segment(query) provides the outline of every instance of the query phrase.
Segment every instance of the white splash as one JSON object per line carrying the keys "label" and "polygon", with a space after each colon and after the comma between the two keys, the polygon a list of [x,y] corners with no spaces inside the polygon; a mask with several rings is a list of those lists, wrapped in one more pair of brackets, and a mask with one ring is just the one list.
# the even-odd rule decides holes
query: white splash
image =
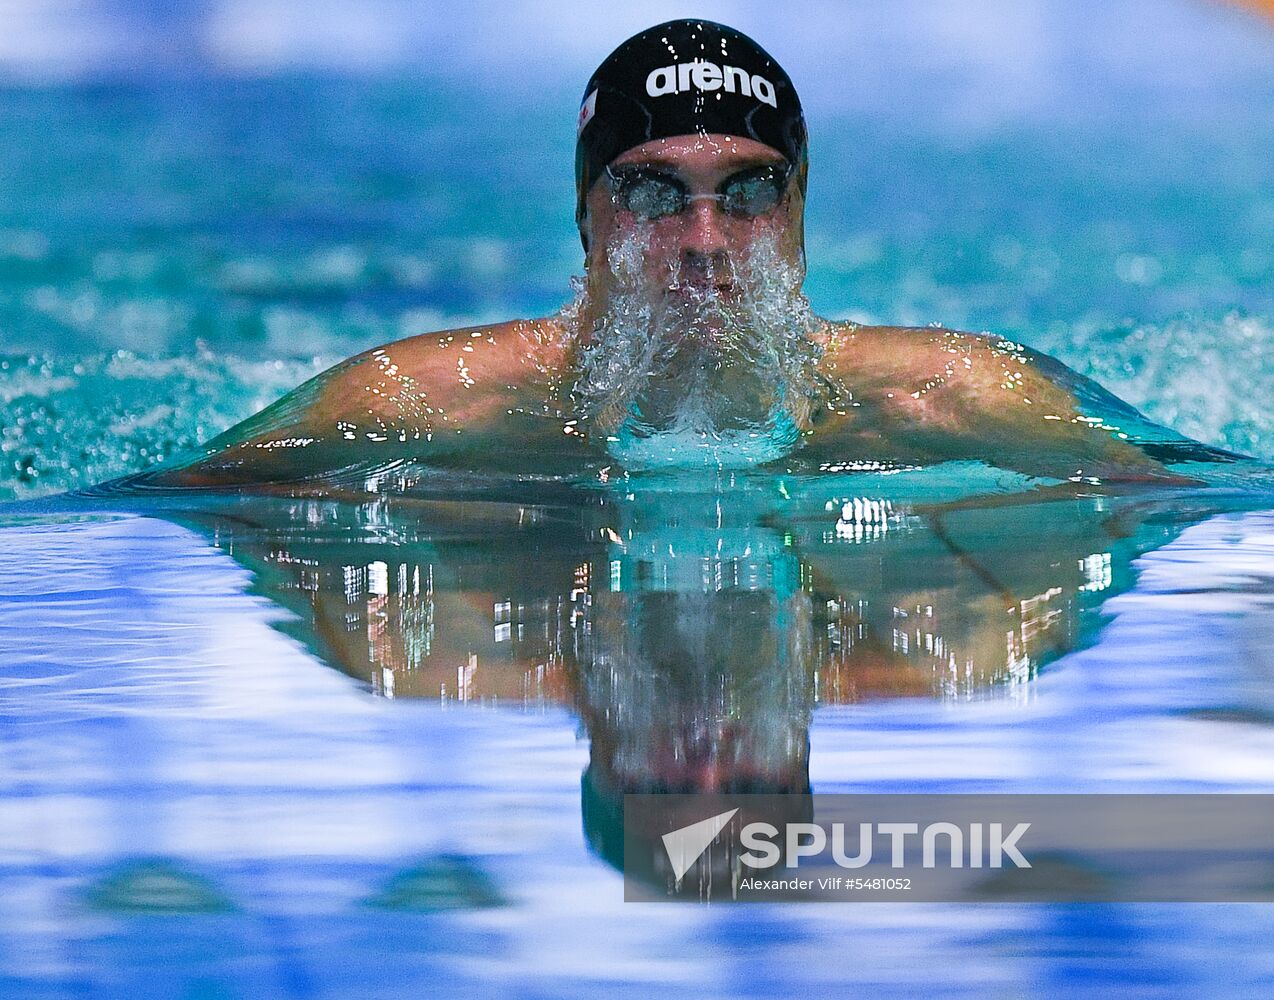
{"label": "white splash", "polygon": [[[801,416],[816,390],[815,366],[821,351],[810,337],[818,323],[800,289],[804,275],[802,267],[783,259],[773,240],[758,241],[743,259],[707,265],[707,273],[694,282],[677,269],[663,283],[650,279],[644,268],[644,250],[650,235],[640,227],[608,247],[607,262],[614,282],[600,315],[589,307],[585,282],[576,282],[577,298],[563,316],[584,344],[574,391],[576,409],[607,440],[609,451],[629,468],[681,466],[747,467],[778,458],[790,451],[798,439]],[[590,330],[578,329],[585,316],[592,316]]]}

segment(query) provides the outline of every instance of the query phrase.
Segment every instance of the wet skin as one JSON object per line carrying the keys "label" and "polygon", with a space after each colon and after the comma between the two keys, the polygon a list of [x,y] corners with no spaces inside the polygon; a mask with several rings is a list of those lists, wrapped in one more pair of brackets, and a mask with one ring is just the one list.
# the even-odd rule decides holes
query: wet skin
{"label": "wet skin", "polygon": [[[337,366],[208,444],[203,458],[145,477],[154,486],[272,488],[285,484],[289,493],[330,493],[325,476],[343,469],[371,473],[403,463],[436,470],[566,475],[607,464],[603,428],[575,418],[570,397],[581,344],[560,316],[418,335],[363,353]],[[824,391],[792,407],[802,437],[786,467],[814,471],[863,463],[922,465],[973,460],[1031,475],[1062,480],[1181,481],[1160,463],[1121,437],[1154,426],[1125,408],[1123,423],[1086,419],[1071,385],[1086,383],[1057,362],[996,338],[935,328],[876,327],[821,320],[812,336],[823,351],[817,370]],[[730,216],[715,199],[694,199],[684,212],[644,223],[617,203],[608,182],[597,183],[587,198],[586,299],[574,328],[587,331],[608,306],[615,280],[604,256],[614,238],[644,224],[651,233],[643,259],[648,278],[675,296],[688,284],[710,282],[728,297],[734,272],[760,237],[772,238],[784,260],[803,269],[803,197],[793,176],[776,208],[757,218]],[[646,166],[675,173],[698,195],[715,192],[723,180],[746,168],[783,161],[774,149],[730,135],[664,139],[631,149],[615,161],[613,168]],[[1106,395],[1087,383],[1091,396]]]}

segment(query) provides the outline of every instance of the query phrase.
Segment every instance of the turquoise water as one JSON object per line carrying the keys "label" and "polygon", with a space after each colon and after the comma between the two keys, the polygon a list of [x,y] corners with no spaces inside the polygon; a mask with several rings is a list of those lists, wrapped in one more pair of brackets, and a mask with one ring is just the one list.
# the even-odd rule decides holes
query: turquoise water
{"label": "turquoise water", "polygon": [[[0,396],[5,408],[0,485],[3,495],[29,497],[136,470],[244,417],[310,373],[362,348],[428,329],[552,312],[565,302],[582,258],[572,224],[572,117],[578,81],[564,69],[497,86],[490,78],[300,75],[261,79],[124,77],[94,84],[0,87]],[[899,80],[867,72],[862,87],[843,94],[828,66],[807,68],[812,137],[807,290],[816,310],[827,316],[994,331],[1053,354],[1181,432],[1246,453],[1274,455],[1270,414],[1274,257],[1267,244],[1274,212],[1273,126],[1264,110],[1274,98],[1274,38],[1262,22],[1217,6],[1175,2],[1169,11],[1192,37],[1213,35],[1228,61],[1201,42],[1183,78],[1169,45],[1127,62],[1134,21],[1080,47],[1089,67],[1049,65],[1017,104],[993,96],[1000,61],[931,67],[925,51],[901,49]],[[1051,58],[1071,55],[1063,38]]]}
{"label": "turquoise water", "polygon": [[[638,475],[601,483],[432,483],[359,502],[209,493],[48,499],[150,465],[208,438],[353,351],[421,330],[555,311],[580,263],[569,169],[578,74],[567,59],[522,79],[464,72],[339,74],[321,66],[251,78],[195,67],[0,87],[0,492],[27,502],[0,515],[0,995],[233,997],[791,995],[1268,996],[1273,976],[1267,908],[1227,906],[644,907],[627,904],[604,847],[617,788],[685,786],[696,778],[663,751],[677,740],[736,787],[886,792],[1274,792],[1274,530],[1268,474],[1246,465],[1206,468],[1212,488],[1087,490],[1042,503],[1028,478],[972,463],[899,471]],[[1164,32],[1150,44],[1137,19],[1048,3],[1030,56],[940,52],[924,16],[892,3],[854,14],[854,64],[808,59],[812,153],[808,295],[823,315],[994,331],[1048,351],[1184,434],[1268,459],[1274,456],[1273,166],[1274,30],[1224,7],[1173,1],[1153,10]]]}

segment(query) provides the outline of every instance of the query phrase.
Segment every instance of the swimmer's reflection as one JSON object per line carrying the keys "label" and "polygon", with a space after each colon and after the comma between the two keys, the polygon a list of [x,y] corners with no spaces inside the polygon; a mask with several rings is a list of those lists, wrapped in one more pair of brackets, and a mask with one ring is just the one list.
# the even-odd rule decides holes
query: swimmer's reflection
{"label": "swimmer's reflection", "polygon": [[1208,511],[1192,511],[1176,497],[1166,516],[1149,501],[1112,497],[938,505],[867,496],[800,495],[766,478],[703,492],[659,485],[536,505],[386,501],[358,507],[314,501],[255,501],[197,519],[220,545],[257,572],[260,589],[301,613],[304,637],[336,665],[386,696],[524,704],[555,701],[577,711],[590,742],[590,762],[583,780],[584,822],[599,854],[617,861],[621,796],[638,792],[808,793],[810,723],[817,706],[908,694],[963,699],[1009,692],[1027,697],[1034,672],[1070,646],[1101,601],[1127,584],[1132,556],[1163,543]]}
{"label": "swimmer's reflection", "polygon": [[[801,588],[801,563],[775,531],[732,532],[688,527],[663,525],[635,535],[609,563],[617,588],[596,595],[588,640],[575,664],[575,705],[590,737],[590,761],[581,783],[583,825],[591,849],[618,869],[625,865],[624,794],[773,793],[786,819],[807,819],[809,783],[809,728],[815,704],[819,668],[811,594]],[[628,871],[665,881],[660,835],[703,817],[679,814],[679,799],[669,802],[648,831],[628,823]],[[697,880],[721,878],[723,874],[697,869]]]}
{"label": "swimmer's reflection", "polygon": [[[465,701],[574,702],[586,689],[594,661],[621,662],[636,649],[649,650],[663,668],[693,653],[725,662],[775,661],[796,643],[805,642],[820,705],[902,695],[967,698],[1019,691],[1042,664],[1071,645],[1086,612],[1126,583],[1130,556],[1166,540],[1197,515],[1144,522],[1154,505],[1101,497],[941,509],[895,498],[831,495],[791,499],[738,488],[728,493],[632,492],[552,504],[381,502],[356,506],[308,500],[243,500],[217,514],[185,515],[257,574],[261,590],[300,613],[302,635],[336,665],[385,695]],[[680,651],[660,650],[652,636],[685,643]]]}

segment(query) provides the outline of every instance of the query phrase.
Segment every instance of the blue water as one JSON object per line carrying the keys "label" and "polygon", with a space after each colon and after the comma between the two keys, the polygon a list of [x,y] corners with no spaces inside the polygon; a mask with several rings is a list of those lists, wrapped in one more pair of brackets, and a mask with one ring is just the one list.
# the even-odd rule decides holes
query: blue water
{"label": "blue water", "polygon": [[[621,877],[586,845],[597,829],[581,818],[581,772],[590,765],[596,691],[568,710],[571,625],[540,610],[535,584],[564,562],[550,549],[523,573],[462,532],[462,522],[432,516],[432,543],[372,511],[297,505],[291,518],[230,502],[218,517],[80,516],[0,526],[0,701],[5,807],[0,817],[0,987],[6,996],[445,996],[644,997],[671,989],[696,997],[841,995],[849,988],[884,996],[1105,996],[1132,988],[1147,996],[1263,996],[1270,990],[1268,906],[871,905],[676,907],[623,904]],[[872,677],[824,662],[816,699],[779,702],[744,661],[722,675],[748,726],[808,725],[808,773],[816,791],[1271,792],[1274,523],[1269,514],[1221,515],[1189,528],[1137,564],[1136,585],[1105,605],[1102,640],[1036,676],[1029,655],[1005,678],[949,676],[918,644],[893,667],[938,681],[933,696],[889,698],[862,688]],[[463,692],[464,658],[403,649],[411,637],[445,651],[466,628],[448,572],[500,604],[511,600],[513,634],[469,638],[479,658]],[[933,564],[935,615],[919,624],[958,647],[977,583]],[[827,554],[909,566],[925,548],[924,533],[895,524],[896,544],[869,530]],[[1114,573],[1072,569],[1081,592],[1046,599],[1028,625],[1047,633],[1080,595],[1127,588],[1114,552]],[[602,583],[585,615],[598,639],[617,624],[602,608],[620,595]],[[682,690],[645,722],[641,699],[616,703],[642,727],[684,712]],[[334,575],[336,637],[315,639],[326,579]],[[1141,544],[1172,536],[1176,503],[1150,518]],[[714,540],[718,573],[741,569],[730,531]],[[318,662],[357,667],[340,634],[373,671],[361,685]],[[1143,501],[1100,510],[1101,521],[1133,524]],[[537,537],[533,524],[487,518],[489,532]],[[719,603],[764,597],[765,586],[715,592]],[[1000,541],[1009,548],[1034,538],[1044,564],[1050,549],[1020,526]],[[702,565],[682,526],[677,537],[687,570]],[[569,636],[553,657],[545,621]],[[673,592],[697,593],[686,571]],[[429,585],[412,586],[412,564]]]}
{"label": "blue water", "polygon": [[[191,73],[118,71],[78,82],[0,86],[0,393],[7,418],[0,432],[0,495],[34,496],[136,470],[246,416],[320,366],[406,333],[550,312],[569,299],[567,280],[583,263],[572,223],[572,108],[591,56],[580,41],[560,67],[511,68],[517,59],[497,47],[489,73],[469,72],[485,60],[460,36],[455,71],[426,75],[396,62],[382,74],[287,73],[245,78],[194,65]],[[1060,2],[991,6],[963,37],[964,15],[886,2],[837,22],[833,35],[853,32],[848,84],[832,64],[801,56],[834,43],[807,39],[822,14],[764,31],[779,54],[788,48],[807,99],[811,133],[808,292],[817,312],[833,317],[994,331],[1056,355],[1180,432],[1266,458],[1274,453],[1270,411],[1274,257],[1267,244],[1274,213],[1273,125],[1265,111],[1274,99],[1274,34],[1259,18],[1200,0],[1151,5],[1162,37],[1142,44],[1138,2],[1087,16]]]}
{"label": "blue water", "polygon": [[[717,642],[685,656],[748,707],[756,761],[828,791],[1274,791],[1274,530],[1268,486],[1229,469],[1222,489],[1094,495],[1040,505],[1004,500],[1030,484],[993,470],[959,467],[913,473],[629,487],[477,504],[118,498],[4,512],[0,527],[0,996],[264,997],[689,995],[1268,996],[1274,984],[1271,917],[1262,906],[923,906],[688,908],[623,905],[620,876],[592,850],[580,776],[605,768],[606,706],[632,708],[638,724],[617,734],[640,763],[666,730],[706,710],[702,686],[620,688],[588,669],[596,655],[701,633]],[[101,4],[86,43],[50,4],[23,13],[25,56],[1,50],[0,212],[0,497],[34,500],[144,468],[215,434],[355,350],[420,331],[554,311],[581,264],[569,168],[578,85],[622,28],[493,8],[429,20],[377,3],[338,45],[325,6],[293,22],[269,4],[237,25],[196,3],[148,20],[146,6]],[[812,6],[783,25],[745,3],[734,12],[787,63],[806,97],[812,135],[807,292],[821,315],[994,331],[1052,353],[1171,427],[1210,443],[1274,459],[1274,300],[1273,27],[1241,11],[1195,0],[1092,5],[1036,2],[914,5],[886,0],[830,15]],[[746,655],[723,667],[710,650],[753,650],[790,635],[800,639],[781,676]],[[808,730],[808,753],[765,757]],[[977,492],[997,495],[982,506],[940,508]]]}

